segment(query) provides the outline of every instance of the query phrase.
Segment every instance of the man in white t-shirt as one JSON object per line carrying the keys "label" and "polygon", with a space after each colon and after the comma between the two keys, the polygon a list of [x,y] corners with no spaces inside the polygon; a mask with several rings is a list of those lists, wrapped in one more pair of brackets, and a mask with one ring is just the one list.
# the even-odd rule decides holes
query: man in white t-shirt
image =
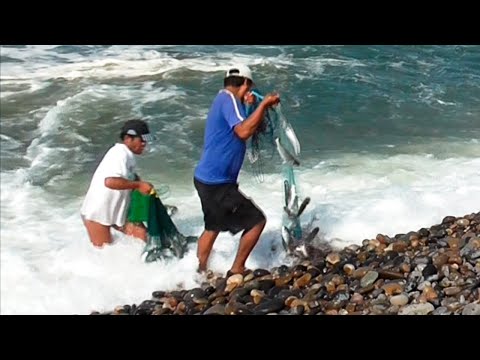
{"label": "man in white t-shirt", "polygon": [[134,155],[142,154],[148,141],[152,139],[148,126],[143,120],[134,119],[126,122],[122,127],[120,137],[122,141],[111,147],[105,155],[95,171],[81,209],[81,215],[91,241],[97,248],[112,242],[110,227],[128,234],[146,240],[146,229],[136,229],[137,224],[126,224],[127,213],[130,202],[131,191],[135,189],[144,194],[149,194],[153,187],[150,183],[139,180],[135,172],[136,163]]}

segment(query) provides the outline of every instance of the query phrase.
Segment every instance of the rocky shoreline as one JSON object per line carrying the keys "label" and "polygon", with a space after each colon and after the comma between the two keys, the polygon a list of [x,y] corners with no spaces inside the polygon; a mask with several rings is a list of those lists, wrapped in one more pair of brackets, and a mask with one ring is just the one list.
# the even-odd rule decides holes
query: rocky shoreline
{"label": "rocky shoreline", "polygon": [[294,264],[290,267],[285,265],[268,270],[258,269],[226,278],[211,274],[199,288],[167,292],[163,291],[154,291],[151,298],[139,304],[118,306],[113,310],[101,314],[160,315],[235,315],[267,315],[272,314],[291,315],[480,315],[480,212],[459,218],[446,216],[440,224],[391,237],[379,234],[373,239],[364,239],[362,246],[352,245],[340,250],[330,249],[328,245],[316,246],[305,244],[303,251],[297,253]]}

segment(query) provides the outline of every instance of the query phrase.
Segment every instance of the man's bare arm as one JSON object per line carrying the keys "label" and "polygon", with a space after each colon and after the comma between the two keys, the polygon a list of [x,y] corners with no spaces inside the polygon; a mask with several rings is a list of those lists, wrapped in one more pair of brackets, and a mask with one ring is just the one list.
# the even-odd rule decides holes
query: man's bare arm
{"label": "man's bare arm", "polygon": [[154,185],[147,182],[141,181],[132,181],[124,178],[118,177],[107,177],[104,182],[105,186],[111,189],[116,190],[137,190],[144,194],[149,194]]}

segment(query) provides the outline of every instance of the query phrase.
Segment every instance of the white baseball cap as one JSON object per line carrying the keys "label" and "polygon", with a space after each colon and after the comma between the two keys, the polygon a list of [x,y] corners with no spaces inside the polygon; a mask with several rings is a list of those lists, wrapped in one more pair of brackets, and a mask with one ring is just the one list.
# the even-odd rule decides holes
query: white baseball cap
{"label": "white baseball cap", "polygon": [[252,72],[248,66],[242,64],[238,64],[233,66],[228,69],[225,75],[225,79],[231,76],[235,76],[247,78],[253,82]]}

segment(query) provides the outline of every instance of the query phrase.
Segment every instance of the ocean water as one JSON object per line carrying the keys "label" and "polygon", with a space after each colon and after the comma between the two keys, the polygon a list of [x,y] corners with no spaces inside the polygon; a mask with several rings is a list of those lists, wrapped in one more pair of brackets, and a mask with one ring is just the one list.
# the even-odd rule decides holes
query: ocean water
{"label": "ocean water", "polygon": [[[156,185],[171,188],[164,202],[180,208],[173,220],[184,235],[199,235],[203,229],[201,206],[192,182],[193,169],[200,155],[205,119],[212,99],[223,84],[223,73],[232,62],[251,65],[257,85],[263,92],[278,91],[282,99],[282,111],[294,128],[302,146],[301,165],[294,171],[302,195],[313,199],[301,219],[305,225],[313,221],[321,230],[321,238],[335,246],[343,246],[382,234],[393,235],[439,223],[447,215],[459,216],[480,211],[480,46],[316,46],[310,45],[266,46],[144,46],[2,46],[0,50],[1,260],[1,289],[0,314],[87,314],[94,310],[107,311],[117,305],[137,303],[150,297],[152,290],[196,287],[196,245],[192,245],[184,258],[148,264],[141,262],[142,242],[114,233],[115,244],[101,250],[92,248],[78,213],[97,160],[117,140],[122,122],[136,116],[147,120],[158,138],[137,161],[141,176]],[[276,266],[287,261],[281,247],[280,233],[283,199],[280,157],[274,153],[263,168],[264,180],[259,182],[254,167],[246,160],[240,178],[240,187],[267,213],[267,228],[246,264],[250,268]],[[220,234],[209,261],[213,271],[226,272],[233,261],[240,236]]]}

